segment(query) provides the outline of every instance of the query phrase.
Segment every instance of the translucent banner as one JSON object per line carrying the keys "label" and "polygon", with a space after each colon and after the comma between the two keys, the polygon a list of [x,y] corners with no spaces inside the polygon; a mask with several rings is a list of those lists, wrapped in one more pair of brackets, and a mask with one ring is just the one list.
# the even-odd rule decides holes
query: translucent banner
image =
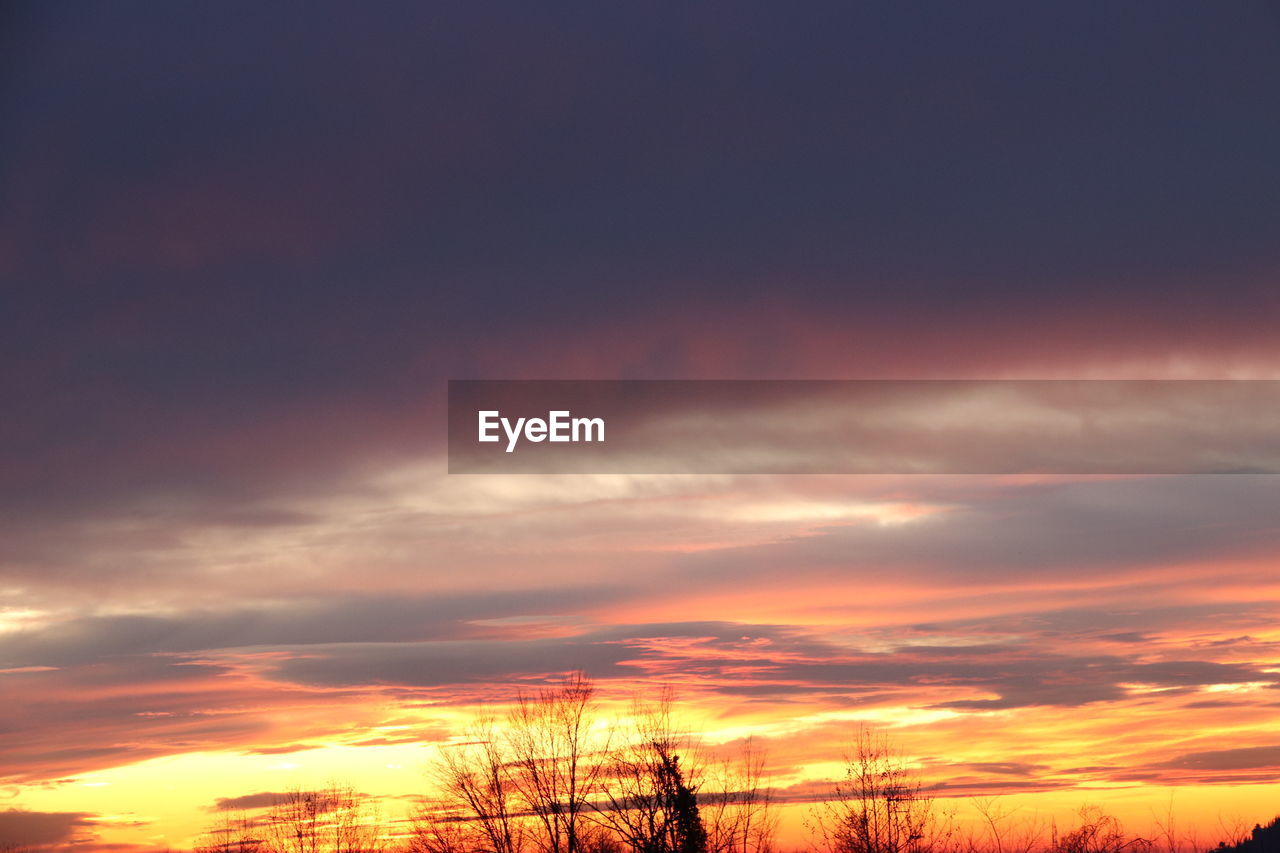
{"label": "translucent banner", "polygon": [[449,382],[449,469],[450,473],[949,474],[1127,474],[1272,473],[1280,470],[1280,380],[821,380],[663,381],[457,380]]}

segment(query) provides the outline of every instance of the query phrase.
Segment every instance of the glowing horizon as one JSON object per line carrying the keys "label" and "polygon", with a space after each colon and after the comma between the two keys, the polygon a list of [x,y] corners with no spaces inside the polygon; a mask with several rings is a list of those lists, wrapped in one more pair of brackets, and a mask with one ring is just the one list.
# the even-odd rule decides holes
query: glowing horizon
{"label": "glowing horizon", "polygon": [[[1017,807],[1067,825],[1076,806],[1099,803],[1138,828],[1175,794],[1185,829],[1210,838],[1224,819],[1262,821],[1280,789],[1278,748],[1267,739],[1277,720],[1275,536],[1270,520],[1279,493],[1268,478],[1241,476],[1154,478],[577,477],[567,492],[551,478],[427,476],[376,491],[373,505],[302,496],[309,521],[215,547],[218,524],[194,520],[174,558],[196,560],[186,571],[214,572],[234,597],[183,607],[186,581],[154,582],[150,611],[27,608],[10,614],[4,648],[40,663],[0,674],[13,696],[39,697],[44,729],[62,748],[35,741],[8,761],[18,805],[34,811],[103,814],[84,825],[105,840],[187,846],[211,820],[215,802],[339,780],[382,800],[389,819],[404,820],[413,798],[430,792],[423,770],[438,745],[461,736],[473,715],[580,666],[594,677],[612,708],[659,683],[674,686],[691,729],[711,744],[752,736],[767,750],[784,811],[784,846],[801,846],[804,807],[830,779],[851,730],[863,722],[891,731],[941,799],[1006,794]],[[446,556],[459,570],[423,576],[394,569],[403,548]],[[235,553],[291,553],[306,573],[250,560],[229,572]],[[137,649],[127,667],[93,662],[105,642]],[[383,563],[367,561],[367,542],[383,542]]]}

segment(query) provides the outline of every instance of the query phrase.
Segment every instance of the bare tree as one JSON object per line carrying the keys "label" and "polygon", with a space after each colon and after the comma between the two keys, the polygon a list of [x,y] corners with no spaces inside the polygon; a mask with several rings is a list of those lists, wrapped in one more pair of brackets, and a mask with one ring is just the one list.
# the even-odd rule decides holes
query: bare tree
{"label": "bare tree", "polygon": [[970,803],[978,812],[981,818],[980,831],[968,835],[961,847],[972,853],[1030,853],[1045,847],[1046,823],[1035,817],[1015,822],[1013,818],[1018,809],[1006,807],[998,797],[971,798]]}
{"label": "bare tree", "polygon": [[247,812],[241,811],[233,814],[225,812],[218,821],[206,831],[201,844],[195,847],[195,853],[264,853],[267,846],[262,834],[262,828]]}
{"label": "bare tree", "polygon": [[319,792],[296,789],[290,791],[274,803],[266,820],[266,827],[273,853],[317,853],[321,848],[321,836],[323,816],[325,806]]}
{"label": "bare tree", "polygon": [[846,762],[845,777],[835,785],[831,798],[814,809],[810,823],[820,843],[831,853],[928,853],[948,839],[951,833],[950,823],[934,812],[932,799],[924,790],[919,776],[891,746],[886,737],[862,726],[858,731]]}
{"label": "bare tree", "polygon": [[582,829],[579,839],[580,850],[584,853],[627,853],[627,849],[616,834],[604,826],[593,824],[586,824]]}
{"label": "bare tree", "polygon": [[285,794],[271,809],[265,821],[266,834],[272,853],[375,853],[385,849],[380,820],[365,798],[351,788],[333,784],[323,790],[311,791],[296,789]]}
{"label": "bare tree", "polygon": [[703,799],[703,813],[709,836],[709,849],[714,853],[770,853],[773,849],[779,818],[774,801],[772,789],[765,785],[766,753],[751,737],[742,743],[739,753],[735,757],[719,762],[715,774],[715,790]]}
{"label": "bare tree", "polygon": [[441,799],[423,805],[416,822],[415,841],[423,850],[452,853],[457,846],[474,853],[520,853],[532,846],[546,853],[585,853],[589,842],[598,848],[600,838],[583,836],[591,795],[596,792],[609,738],[596,728],[594,686],[583,673],[575,673],[558,686],[520,695],[503,720],[485,719],[472,733],[468,743],[444,749],[433,771]]}
{"label": "bare tree", "polygon": [[1127,850],[1136,853],[1147,853],[1153,846],[1149,840],[1126,834],[1119,820],[1096,805],[1085,805],[1078,811],[1079,825],[1062,835],[1058,834],[1055,826],[1050,853],[1122,853]]}
{"label": "bare tree", "polygon": [[462,818],[442,812],[430,805],[424,805],[413,818],[413,832],[406,843],[407,853],[480,853],[484,848],[476,845],[477,837],[473,828]]}
{"label": "bare tree", "polygon": [[1178,830],[1176,815],[1174,809],[1174,793],[1171,790],[1163,819],[1153,814],[1154,824],[1157,831],[1156,838],[1152,841],[1166,853],[1181,853],[1187,840],[1182,837]]}
{"label": "bare tree", "polygon": [[327,791],[332,810],[330,838],[332,839],[334,853],[384,853],[389,847],[386,837],[386,830],[378,802],[348,787],[333,785]]}
{"label": "bare tree", "polygon": [[480,852],[485,853],[520,853],[525,844],[525,827],[520,817],[512,771],[512,760],[492,718],[485,718],[474,726],[467,743],[443,749],[434,771],[442,799],[421,809],[415,825],[415,837],[424,850],[432,850],[436,853]]}
{"label": "bare tree", "polygon": [[520,695],[508,718],[506,743],[513,767],[511,782],[523,805],[541,828],[537,838],[546,853],[580,853],[585,813],[590,809],[589,798],[597,790],[603,755],[608,749],[608,737],[595,729],[595,687],[584,673],[576,672],[558,686]]}
{"label": "bare tree", "polygon": [[600,779],[599,800],[591,819],[614,833],[621,842],[637,853],[706,853],[707,833],[697,804],[698,776],[695,745],[688,736],[679,732],[672,722],[673,694],[668,687],[652,703],[636,702],[631,717],[633,731],[611,750]]}
{"label": "bare tree", "polygon": [[1236,813],[1225,815],[1218,813],[1217,822],[1224,839],[1219,846],[1237,846],[1249,839],[1251,835],[1248,821],[1243,815]]}

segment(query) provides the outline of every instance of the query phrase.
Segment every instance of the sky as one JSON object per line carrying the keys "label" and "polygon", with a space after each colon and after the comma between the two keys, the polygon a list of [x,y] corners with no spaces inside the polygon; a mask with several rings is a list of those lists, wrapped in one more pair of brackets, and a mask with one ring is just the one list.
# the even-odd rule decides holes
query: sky
{"label": "sky", "polygon": [[1280,808],[1280,480],[1267,476],[1006,476],[448,475],[444,456],[447,379],[1280,378],[1280,12],[1274,4],[432,3],[7,4],[0,13],[0,777],[0,839],[90,851],[185,849],[224,802],[342,778],[398,815],[428,784],[421,769],[477,712],[580,668],[611,702],[668,683],[711,744],[753,736],[769,750],[772,779],[798,811],[828,777],[858,722],[884,726],[945,798],[1003,792],[1025,810],[1054,816],[1096,801],[1142,830],[1170,804],[1209,841],[1231,820],[1268,821]]}

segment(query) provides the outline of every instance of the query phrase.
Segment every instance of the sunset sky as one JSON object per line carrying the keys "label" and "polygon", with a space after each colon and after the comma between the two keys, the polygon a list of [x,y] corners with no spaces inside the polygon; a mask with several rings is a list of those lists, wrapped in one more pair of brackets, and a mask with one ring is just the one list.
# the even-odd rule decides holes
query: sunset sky
{"label": "sunset sky", "polygon": [[1280,476],[1008,476],[448,475],[444,458],[447,379],[1280,378],[1280,14],[1274,4],[520,3],[28,3],[0,10],[0,840],[90,851],[186,850],[223,807],[266,803],[262,795],[339,780],[377,798],[395,821],[430,787],[423,766],[478,713],[580,668],[612,707],[667,683],[708,745],[762,742],[785,810],[784,849],[804,843],[801,818],[860,722],[888,730],[943,799],[1003,793],[1026,814],[1058,816],[1097,802],[1143,832],[1170,809],[1205,842],[1280,813]]}

